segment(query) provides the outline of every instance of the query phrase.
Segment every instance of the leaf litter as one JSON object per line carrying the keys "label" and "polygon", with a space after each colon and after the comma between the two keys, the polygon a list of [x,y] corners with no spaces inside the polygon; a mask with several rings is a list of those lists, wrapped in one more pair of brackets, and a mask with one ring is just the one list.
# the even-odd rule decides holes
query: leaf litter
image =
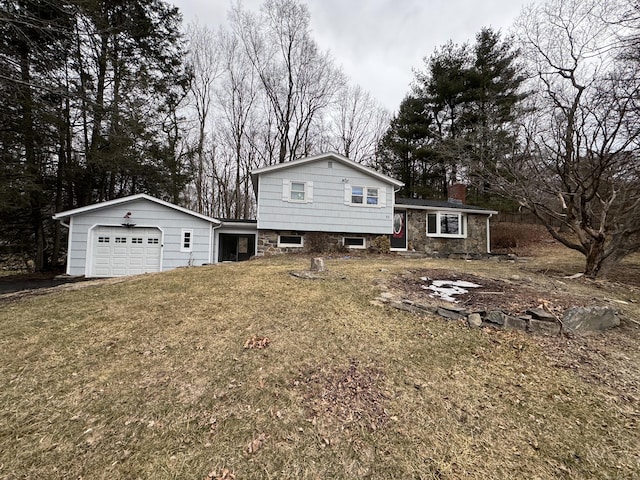
{"label": "leaf litter", "polygon": [[309,414],[313,417],[332,417],[338,420],[343,424],[359,424],[370,430],[376,430],[388,421],[388,414],[385,408],[387,396],[382,389],[381,385],[384,379],[383,372],[374,367],[362,367],[357,360],[351,359],[347,368],[336,368],[330,369],[316,368],[301,374],[299,378],[292,383],[303,390],[304,402]]}

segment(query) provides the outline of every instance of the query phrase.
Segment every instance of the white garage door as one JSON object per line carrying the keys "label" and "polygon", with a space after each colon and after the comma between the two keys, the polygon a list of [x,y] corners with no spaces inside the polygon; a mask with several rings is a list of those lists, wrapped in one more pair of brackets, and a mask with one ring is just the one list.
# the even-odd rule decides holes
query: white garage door
{"label": "white garage door", "polygon": [[93,232],[93,244],[91,264],[91,276],[98,277],[109,277],[130,275],[160,271],[161,265],[161,233],[159,229],[154,228],[96,227]]}

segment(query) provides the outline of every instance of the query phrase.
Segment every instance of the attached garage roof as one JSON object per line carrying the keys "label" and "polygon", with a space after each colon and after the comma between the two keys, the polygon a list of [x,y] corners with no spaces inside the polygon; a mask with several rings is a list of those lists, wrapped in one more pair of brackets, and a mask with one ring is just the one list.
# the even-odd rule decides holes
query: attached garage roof
{"label": "attached garage roof", "polygon": [[159,199],[146,194],[137,194],[130,196],[124,197],[103,202],[74,209],[61,212],[54,215],[52,219],[61,220],[77,215],[98,210],[105,208],[128,203],[141,199],[149,201],[165,207],[173,209],[217,225],[222,224],[219,220],[203,215],[183,207]]}

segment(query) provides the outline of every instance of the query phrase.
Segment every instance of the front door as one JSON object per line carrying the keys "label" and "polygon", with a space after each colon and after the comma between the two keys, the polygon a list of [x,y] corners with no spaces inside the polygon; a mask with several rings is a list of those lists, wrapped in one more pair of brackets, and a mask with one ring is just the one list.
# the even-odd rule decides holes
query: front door
{"label": "front door", "polygon": [[402,210],[397,210],[394,212],[393,225],[393,232],[390,238],[391,249],[406,250],[407,246],[407,241],[406,220],[407,218],[406,211]]}

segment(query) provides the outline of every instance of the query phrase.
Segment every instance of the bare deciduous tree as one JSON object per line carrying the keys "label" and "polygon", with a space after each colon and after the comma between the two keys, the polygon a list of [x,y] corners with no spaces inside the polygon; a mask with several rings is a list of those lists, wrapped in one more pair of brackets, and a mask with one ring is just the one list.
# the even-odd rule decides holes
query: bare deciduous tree
{"label": "bare deciduous tree", "polygon": [[276,158],[278,162],[286,162],[310,153],[309,134],[313,123],[333,100],[336,93],[344,83],[344,75],[334,66],[330,54],[320,51],[311,36],[309,28],[309,13],[307,7],[295,0],[266,0],[259,16],[236,6],[232,11],[232,22],[235,33],[243,42],[246,54],[258,75],[270,110],[269,118],[274,119]]}
{"label": "bare deciduous tree", "polygon": [[210,114],[213,106],[214,88],[215,83],[221,72],[220,60],[214,33],[208,27],[191,24],[187,30],[187,36],[189,43],[189,57],[187,61],[192,74],[190,92],[197,125],[196,142],[192,158],[192,169],[194,177],[195,209],[199,213],[211,214],[208,199],[212,195],[209,190],[207,178],[210,167],[207,163],[207,138],[211,121]]}
{"label": "bare deciduous tree", "polygon": [[[504,195],[517,199],[522,206],[532,211],[545,225],[553,237],[567,247],[581,252],[585,257],[585,274],[593,278],[605,275],[625,256],[640,249],[640,125],[637,102],[640,97],[640,84],[637,65],[625,64],[618,55],[623,47],[619,41],[620,22],[612,21],[620,11],[620,2],[605,0],[552,0],[546,4],[532,8],[521,17],[519,24],[522,47],[534,78],[529,86],[539,92],[534,98],[533,115],[523,127],[524,150],[503,165],[499,177],[491,179]],[[559,224],[565,228],[555,228]]]}
{"label": "bare deciduous tree", "polygon": [[375,154],[377,145],[388,127],[390,119],[389,112],[385,109],[367,92],[359,86],[347,86],[340,91],[331,120],[331,128],[332,134],[329,140],[331,149],[355,161],[370,164]]}

